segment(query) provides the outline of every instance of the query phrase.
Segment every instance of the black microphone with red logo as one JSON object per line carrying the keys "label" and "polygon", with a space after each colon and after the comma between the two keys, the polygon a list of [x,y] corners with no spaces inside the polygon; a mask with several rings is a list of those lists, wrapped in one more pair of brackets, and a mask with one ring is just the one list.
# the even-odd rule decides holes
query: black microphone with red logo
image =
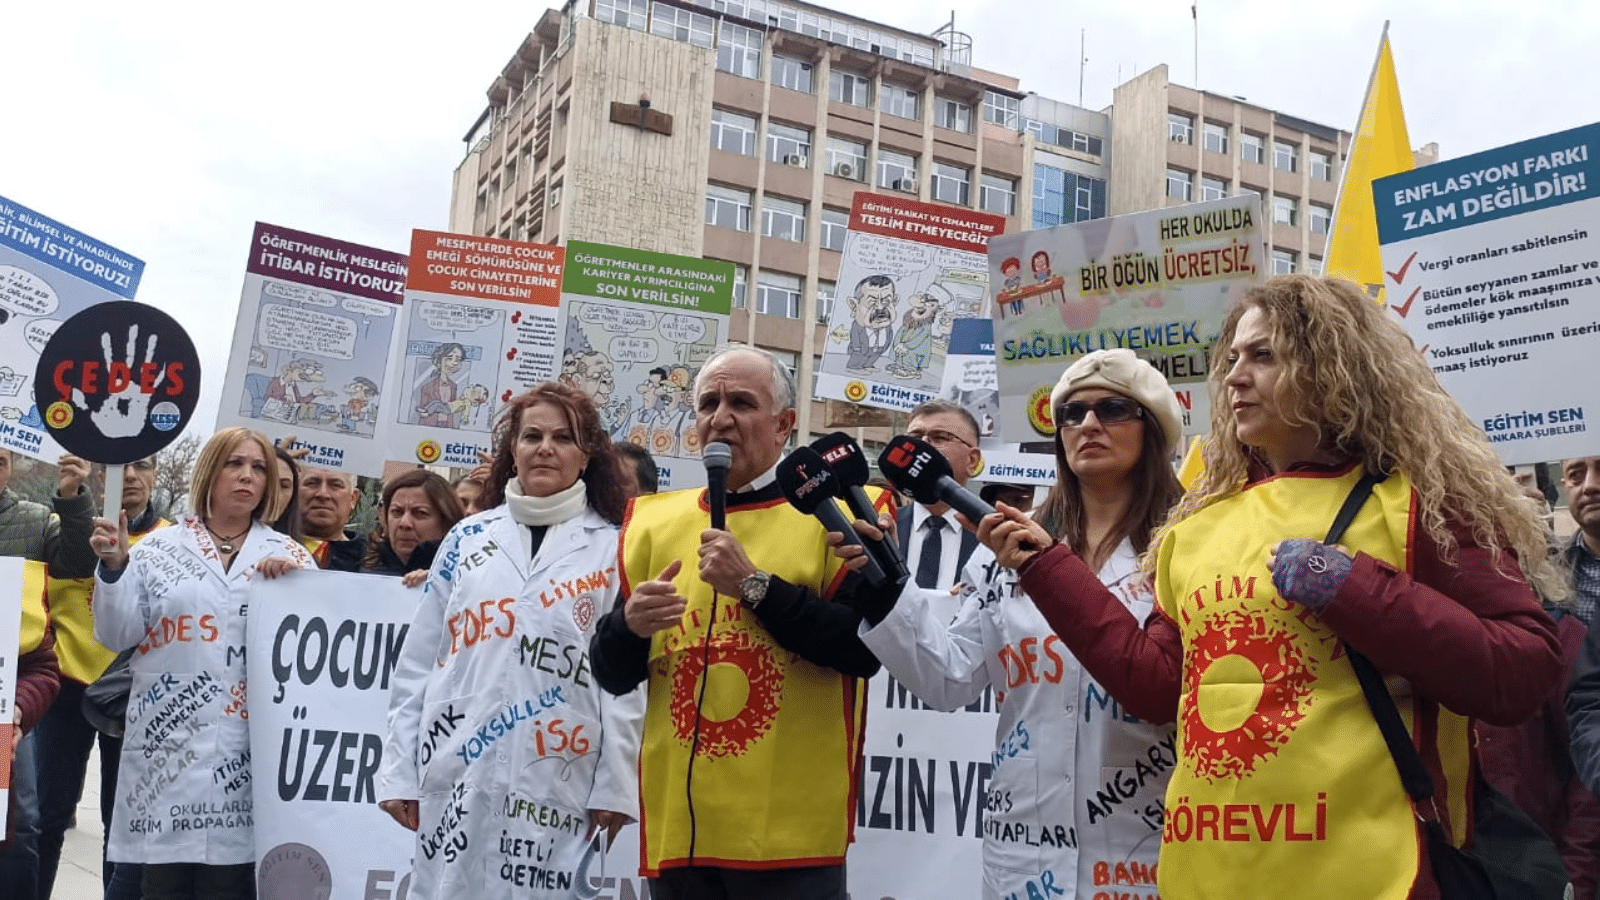
{"label": "black microphone with red logo", "polygon": [[[848,506],[856,517],[876,525],[878,521],[878,513],[864,489],[870,478],[870,466],[864,452],[854,439],[844,432],[834,432],[812,442],[811,447],[832,471],[841,487]],[[891,572],[904,569],[904,561],[897,542],[891,540],[863,541],[885,570]]]}
{"label": "black microphone with red logo", "polygon": [[[828,531],[842,533],[845,544],[862,545],[861,539],[835,501],[841,494],[839,480],[817,452],[809,447],[799,447],[783,459],[777,466],[777,481],[790,504],[800,512],[816,517]],[[858,571],[871,586],[879,587],[892,581],[870,551],[866,554],[866,565]]]}
{"label": "black microphone with red logo", "polygon": [[[946,504],[959,512],[975,525],[985,516],[995,513],[995,509],[954,480],[949,462],[934,446],[907,434],[891,438],[879,459],[879,466],[885,477],[900,490],[911,495],[917,502],[925,505]],[[1035,549],[1031,543],[1023,542],[1024,549]]]}

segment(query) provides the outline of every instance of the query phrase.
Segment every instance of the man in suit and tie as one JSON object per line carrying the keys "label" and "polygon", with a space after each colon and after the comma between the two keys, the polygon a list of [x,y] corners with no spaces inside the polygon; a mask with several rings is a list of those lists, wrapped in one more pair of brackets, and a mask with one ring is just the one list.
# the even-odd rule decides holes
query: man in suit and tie
{"label": "man in suit and tie", "polygon": [[[961,527],[952,509],[945,503],[929,506],[913,503],[900,511],[897,520],[897,531],[902,551],[919,587],[947,591],[956,583],[976,544],[974,535]],[[981,464],[978,423],[964,407],[950,400],[934,399],[921,404],[912,411],[907,433],[929,443],[941,452],[949,462],[954,480],[964,487]],[[957,607],[952,602],[951,616]]]}

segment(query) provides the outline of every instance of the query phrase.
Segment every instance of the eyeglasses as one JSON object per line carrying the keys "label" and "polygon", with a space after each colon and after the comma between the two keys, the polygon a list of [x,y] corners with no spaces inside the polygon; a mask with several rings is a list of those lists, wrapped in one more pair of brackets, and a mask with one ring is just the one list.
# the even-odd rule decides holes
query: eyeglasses
{"label": "eyeglasses", "polygon": [[1079,401],[1070,401],[1059,406],[1054,414],[1057,428],[1076,427],[1083,425],[1089,412],[1093,412],[1100,425],[1107,425],[1131,421],[1143,418],[1144,412],[1143,407],[1133,400],[1120,397],[1104,397],[1091,402]]}
{"label": "eyeglasses", "polygon": [[132,468],[138,470],[154,470],[155,464],[152,460],[146,459],[141,459],[126,464],[127,468]]}
{"label": "eyeglasses", "polygon": [[911,437],[936,445],[947,445],[958,443],[970,448],[976,448],[975,444],[951,432],[941,429],[929,429],[925,430],[911,430],[905,433]]}

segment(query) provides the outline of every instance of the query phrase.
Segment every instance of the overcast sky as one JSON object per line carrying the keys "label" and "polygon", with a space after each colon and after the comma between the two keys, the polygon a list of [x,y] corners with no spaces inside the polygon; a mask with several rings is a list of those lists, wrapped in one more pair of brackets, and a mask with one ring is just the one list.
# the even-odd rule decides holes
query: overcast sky
{"label": "overcast sky", "polygon": [[[208,364],[199,424],[214,416],[252,225],[260,220],[405,253],[411,228],[445,228],[452,171],[465,153],[461,138],[484,108],[485,90],[545,8],[541,3],[476,0],[440,3],[279,0],[271,4],[77,2],[32,3],[15,0],[0,15],[6,86],[0,102],[0,194],[142,258],[147,265],[138,298],[172,312],[192,333]],[[1199,87],[1346,130],[1356,118],[1384,19],[1388,18],[1413,146],[1436,140],[1449,158],[1600,120],[1599,13],[1582,1],[1358,0],[1303,5],[1272,0],[1202,0],[1199,5]],[[1187,0],[1086,3],[949,0],[934,13],[913,0],[881,0],[871,5],[882,23],[929,33],[949,19],[974,38],[974,65],[1019,76],[1022,89],[1074,103],[1079,97],[1079,33],[1088,43],[1082,105],[1101,110],[1116,83],[1164,61],[1175,83],[1195,85],[1195,26]]]}

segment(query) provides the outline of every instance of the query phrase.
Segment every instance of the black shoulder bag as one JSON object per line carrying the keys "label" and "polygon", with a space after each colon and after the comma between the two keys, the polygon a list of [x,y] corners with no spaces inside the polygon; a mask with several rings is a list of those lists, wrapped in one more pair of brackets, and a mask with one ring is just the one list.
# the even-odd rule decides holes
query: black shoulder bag
{"label": "black shoulder bag", "polygon": [[[1347,644],[1346,652],[1419,819],[1423,824],[1431,869],[1444,900],[1560,900],[1566,895],[1568,882],[1565,867],[1552,840],[1510,800],[1489,786],[1474,766],[1473,814],[1474,825],[1470,851],[1453,846],[1439,820],[1432,781],[1380,673],[1370,661]],[[1335,545],[1382,476],[1366,473],[1352,489],[1338,513],[1324,543]],[[1423,815],[1431,810],[1433,819]]]}

